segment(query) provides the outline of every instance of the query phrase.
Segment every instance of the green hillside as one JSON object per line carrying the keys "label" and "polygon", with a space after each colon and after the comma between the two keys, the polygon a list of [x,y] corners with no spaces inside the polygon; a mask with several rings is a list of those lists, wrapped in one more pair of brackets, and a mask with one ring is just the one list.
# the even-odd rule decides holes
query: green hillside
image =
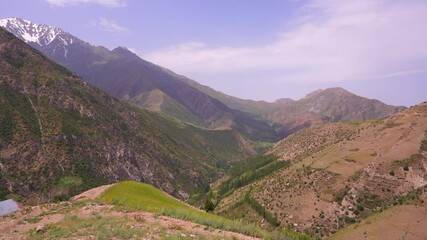
{"label": "green hillside", "polygon": [[231,231],[239,232],[247,235],[259,237],[266,239],[312,239],[305,235],[287,231],[277,231],[269,232],[256,226],[234,221],[196,209],[177,200],[148,184],[126,181],[114,185],[108,189],[99,197],[98,201],[105,204],[111,204],[133,210],[138,211],[143,210],[186,220],[215,228]]}
{"label": "green hillside", "polygon": [[181,214],[192,220],[199,218],[219,222],[229,222],[229,220],[197,209],[173,198],[160,190],[148,184],[129,181],[126,181],[115,184],[104,192],[99,198],[100,201],[107,204],[112,203],[112,204],[127,207],[136,210],[141,210],[158,213],[173,214]]}

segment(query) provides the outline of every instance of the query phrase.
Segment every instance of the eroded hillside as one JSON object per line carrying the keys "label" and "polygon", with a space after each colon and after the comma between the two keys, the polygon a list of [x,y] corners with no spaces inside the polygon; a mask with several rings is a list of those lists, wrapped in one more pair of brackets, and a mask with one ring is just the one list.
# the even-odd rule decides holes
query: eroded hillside
{"label": "eroded hillside", "polygon": [[347,225],[364,218],[372,213],[384,210],[394,205],[407,203],[424,205],[427,198],[426,190],[427,176],[427,102],[395,114],[382,120],[331,124],[306,129],[298,132],[279,142],[272,151],[282,160],[289,160],[291,163],[289,167],[281,169],[254,183],[242,187],[220,201],[216,211],[222,213],[234,212],[236,217],[246,205],[244,199],[247,193],[274,216],[282,227],[288,226],[296,230],[324,237],[333,233]]}

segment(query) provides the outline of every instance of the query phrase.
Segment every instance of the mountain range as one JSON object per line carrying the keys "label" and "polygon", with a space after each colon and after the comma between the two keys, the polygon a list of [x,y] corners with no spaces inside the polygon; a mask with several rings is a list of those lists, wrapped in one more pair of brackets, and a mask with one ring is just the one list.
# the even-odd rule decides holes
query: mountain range
{"label": "mountain range", "polygon": [[105,183],[128,179],[151,183],[176,196],[185,198],[190,193],[203,188],[221,174],[221,167],[226,166],[228,162],[238,160],[255,153],[254,149],[237,133],[231,129],[218,130],[202,129],[122,102],[110,95],[88,84],[78,76],[52,61],[5,30],[0,29],[0,180],[1,199],[9,193],[16,193],[36,201],[47,201],[59,196],[61,191],[55,187],[63,179],[72,176],[77,178],[84,183],[81,190]]}
{"label": "mountain range", "polygon": [[402,106],[393,106],[385,104],[377,100],[364,98],[351,93],[342,88],[338,87],[326,89],[320,89],[308,94],[303,98],[299,100],[294,100],[287,98],[280,99],[273,102],[246,100],[230,96],[200,84],[190,79],[184,79],[187,83],[205,93],[221,101],[231,108],[257,115],[271,124],[276,124],[276,129],[282,138],[299,130],[306,127],[323,123],[376,119],[382,118],[406,108]]}
{"label": "mountain range", "polygon": [[135,103],[151,110],[162,111],[168,115],[196,125],[213,129],[237,129],[245,135],[254,140],[273,142],[277,140],[275,130],[265,122],[257,119],[246,113],[231,109],[216,99],[211,97],[181,81],[179,76],[161,67],[144,60],[123,47],[119,47],[111,51],[102,46],[96,47],[60,29],[20,19],[13,18],[1,20],[0,24],[21,39],[40,51],[49,58],[81,76],[91,84],[119,98]]}
{"label": "mountain range", "polygon": [[0,25],[33,47],[39,50],[49,58],[81,76],[91,84],[107,92],[120,99],[131,102],[148,109],[165,113],[170,116],[200,126],[215,129],[231,128],[236,130],[251,140],[258,141],[274,142],[302,128],[315,124],[326,122],[364,120],[384,117],[403,108],[390,106],[375,100],[371,100],[357,96],[339,88],[317,91],[300,100],[282,99],[272,103],[261,101],[244,100],[221,93],[162,67],[144,60],[124,47],[119,47],[111,51],[101,46],[94,46],[68,33],[61,29],[17,18],[0,19]]}

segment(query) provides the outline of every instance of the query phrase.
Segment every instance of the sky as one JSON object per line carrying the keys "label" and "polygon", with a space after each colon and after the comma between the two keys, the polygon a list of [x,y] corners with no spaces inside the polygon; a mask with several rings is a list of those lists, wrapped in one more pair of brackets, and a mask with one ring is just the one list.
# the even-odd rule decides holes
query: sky
{"label": "sky", "polygon": [[189,0],[1,0],[0,18],[17,17],[61,28],[87,42],[112,49],[118,46],[125,46],[143,58],[227,94],[247,99],[274,101],[280,98],[300,99],[311,91],[333,87],[342,87],[360,96],[378,99],[389,104],[410,106],[427,100],[427,0]]}

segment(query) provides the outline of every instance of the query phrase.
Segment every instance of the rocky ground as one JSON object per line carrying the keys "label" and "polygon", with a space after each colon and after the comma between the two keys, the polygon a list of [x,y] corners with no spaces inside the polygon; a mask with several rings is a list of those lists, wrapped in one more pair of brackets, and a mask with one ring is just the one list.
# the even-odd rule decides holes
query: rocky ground
{"label": "rocky ground", "polygon": [[0,217],[0,239],[84,239],[245,239],[243,240],[256,239],[241,234],[214,229],[205,226],[182,220],[159,215],[147,212],[132,212],[125,209],[120,209],[110,205],[104,205],[97,203],[94,199],[106,189],[109,185],[93,189],[89,191],[74,197],[72,201],[28,207],[24,207],[23,210],[7,216]]}

